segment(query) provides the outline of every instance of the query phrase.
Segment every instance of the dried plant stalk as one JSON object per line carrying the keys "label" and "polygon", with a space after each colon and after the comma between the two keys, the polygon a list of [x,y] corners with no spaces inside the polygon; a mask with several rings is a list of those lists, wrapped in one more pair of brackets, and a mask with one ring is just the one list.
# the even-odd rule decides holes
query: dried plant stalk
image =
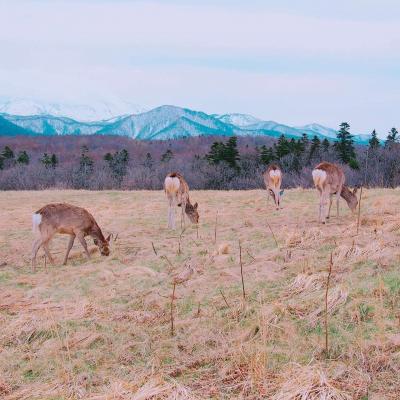
{"label": "dried plant stalk", "polygon": [[243,270],[242,256],[242,252],[240,240],[239,241],[239,250],[240,268],[241,272],[242,288],[243,298],[245,301],[246,297],[244,281]]}
{"label": "dried plant stalk", "polygon": [[325,354],[327,358],[329,357],[328,336],[328,296],[330,279],[332,271],[333,262],[333,258],[332,251],[330,255],[329,269],[326,286],[325,299]]}

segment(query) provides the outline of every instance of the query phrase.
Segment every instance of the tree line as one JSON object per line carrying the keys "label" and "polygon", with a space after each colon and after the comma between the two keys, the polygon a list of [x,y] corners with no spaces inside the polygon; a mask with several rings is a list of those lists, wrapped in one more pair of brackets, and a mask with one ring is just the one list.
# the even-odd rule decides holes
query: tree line
{"label": "tree line", "polygon": [[[398,131],[393,127],[384,141],[380,141],[376,131],[372,131],[368,146],[360,146],[355,143],[348,123],[344,122],[340,125],[337,137],[333,141],[315,136],[310,138],[305,134],[299,138],[281,136],[277,139],[259,137],[247,138],[230,137],[226,139],[216,138],[194,138],[165,142],[139,142],[128,139],[117,139],[109,137],[86,137],[83,145],[68,151],[63,147],[63,138],[52,139],[58,146],[49,146],[40,139],[29,138],[29,148],[20,149],[23,144],[18,142],[18,152],[10,143],[6,144],[0,152],[0,189],[40,189],[49,187],[99,189],[161,189],[166,173],[175,170],[182,172],[194,189],[247,189],[263,187],[262,174],[268,164],[278,162],[285,173],[285,187],[303,186],[308,187],[312,185],[310,172],[317,163],[323,160],[342,163],[345,167],[349,185],[363,185],[393,187],[400,184],[400,155]],[[82,138],[65,138],[73,148],[78,145]],[[37,150],[38,144],[31,141],[40,142],[43,149],[41,155]],[[124,146],[116,150],[116,142],[123,142]]]}

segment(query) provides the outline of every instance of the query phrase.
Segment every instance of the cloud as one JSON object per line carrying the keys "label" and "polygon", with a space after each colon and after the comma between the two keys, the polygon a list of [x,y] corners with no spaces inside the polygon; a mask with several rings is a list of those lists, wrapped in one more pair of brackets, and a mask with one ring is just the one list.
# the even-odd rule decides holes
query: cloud
{"label": "cloud", "polygon": [[295,124],[317,121],[334,127],[344,120],[351,122],[357,131],[366,132],[374,128],[386,130],[397,121],[396,106],[400,99],[400,41],[399,6],[391,0],[385,0],[377,6],[371,1],[350,1],[338,0],[334,6],[308,1],[211,2],[177,1],[157,2],[89,0],[79,1],[22,1],[0,1],[0,13],[3,17],[0,27],[0,45],[3,53],[0,67],[0,84],[3,95],[33,96],[51,100],[86,102],[113,96],[148,106],[170,103],[215,112],[247,112],[260,117]]}
{"label": "cloud", "polygon": [[341,56],[367,54],[384,55],[400,49],[400,27],[397,21],[359,21],[299,15],[289,13],[273,12],[264,7],[257,9],[242,7],[187,5],[150,2],[56,2],[32,3],[11,2],[4,4],[0,9],[0,14],[6,16],[0,27],[2,43],[16,43],[21,42],[33,47],[37,46],[94,48],[100,51],[115,47],[123,49],[142,50],[150,49],[167,54],[171,52],[184,52],[188,54],[238,54],[249,55],[263,52],[279,54],[289,51],[293,54],[335,54]]}

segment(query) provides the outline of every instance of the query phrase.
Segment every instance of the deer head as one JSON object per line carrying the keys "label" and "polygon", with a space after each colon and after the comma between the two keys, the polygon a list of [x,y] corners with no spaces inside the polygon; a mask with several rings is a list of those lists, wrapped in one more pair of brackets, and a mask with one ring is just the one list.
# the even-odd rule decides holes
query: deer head
{"label": "deer head", "polygon": [[341,195],[346,201],[350,209],[353,213],[357,210],[358,200],[356,194],[358,190],[358,187],[355,187],[352,192],[347,186],[343,186]]}
{"label": "deer head", "polygon": [[109,244],[111,237],[111,233],[107,238],[103,240],[96,238],[94,238],[94,244],[99,248],[101,255],[105,256],[109,256],[110,253]]}
{"label": "deer head", "polygon": [[185,212],[188,216],[191,222],[195,224],[197,224],[199,221],[199,215],[197,210],[198,206],[198,204],[197,202],[193,205],[188,202],[185,207]]}

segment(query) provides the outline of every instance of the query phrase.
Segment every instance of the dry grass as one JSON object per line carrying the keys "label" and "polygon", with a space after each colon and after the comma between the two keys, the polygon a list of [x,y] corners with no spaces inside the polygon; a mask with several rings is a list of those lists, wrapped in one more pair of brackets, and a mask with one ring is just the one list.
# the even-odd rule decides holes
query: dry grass
{"label": "dry grass", "polygon": [[[76,399],[102,400],[189,399],[261,399],[292,400],[396,399],[400,398],[400,277],[398,271],[400,256],[400,190],[364,190],[359,235],[356,235],[357,221],[341,203],[341,218],[333,217],[325,227],[317,224],[318,195],[313,191],[297,189],[285,192],[284,209],[277,211],[267,205],[264,191],[192,192],[192,199],[199,202],[200,224],[198,237],[194,226],[175,232],[166,230],[166,202],[162,192],[96,192],[76,191],[0,192],[0,398],[8,400],[36,399],[47,400]],[[119,233],[109,258],[101,257],[89,238],[92,259],[87,261],[78,243],[74,245],[68,266],[60,265],[69,239],[60,235],[51,246],[58,263],[45,269],[41,252],[37,274],[30,273],[31,213],[47,203],[64,201],[89,208],[105,232]],[[323,319],[325,285],[330,252],[334,260],[328,301],[330,358],[325,360]],[[246,297],[243,301],[238,241],[241,245]],[[174,333],[171,337],[170,305],[173,284],[176,288],[173,307]],[[216,208],[218,212],[217,243],[214,242]]]}

